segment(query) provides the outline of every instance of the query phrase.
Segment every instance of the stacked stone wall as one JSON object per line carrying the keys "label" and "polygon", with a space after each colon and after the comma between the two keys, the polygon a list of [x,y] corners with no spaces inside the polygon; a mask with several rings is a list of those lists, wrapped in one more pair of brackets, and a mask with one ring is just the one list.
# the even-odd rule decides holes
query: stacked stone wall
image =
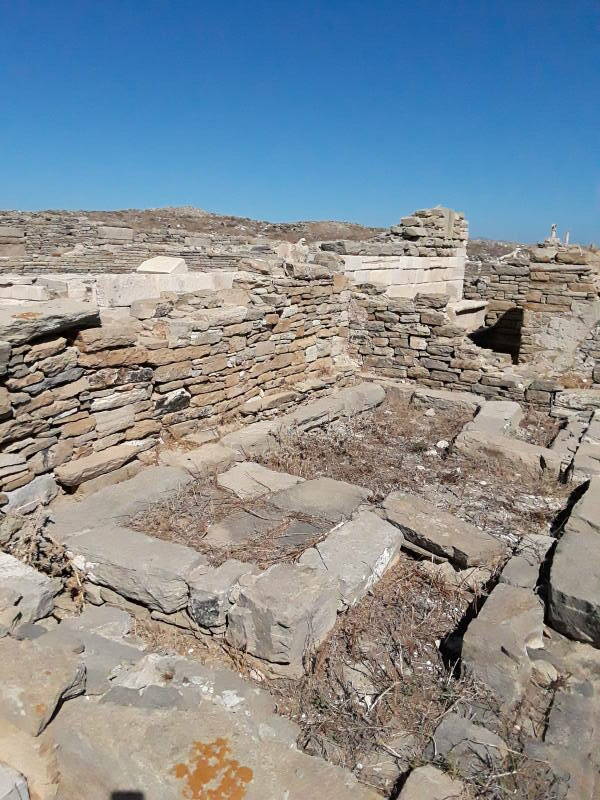
{"label": "stacked stone wall", "polygon": [[448,313],[448,296],[418,295],[413,299],[391,298],[372,286],[365,286],[352,296],[350,316],[350,344],[353,355],[361,364],[362,368],[375,374],[414,381],[432,388],[473,392],[489,398],[507,398],[521,402],[536,404],[549,408],[559,385],[551,380],[540,380],[513,372],[509,356],[482,349],[465,337],[465,331],[453,323]]}
{"label": "stacked stone wall", "polygon": [[34,311],[14,306],[1,309],[0,331],[3,378],[0,388],[0,498],[7,509],[21,508],[41,494],[56,493],[61,485],[67,491],[116,471],[130,471],[151,458],[164,438],[215,427],[242,414],[248,419],[260,419],[327,389],[335,381],[344,384],[352,370],[341,361],[342,343],[347,334],[347,292],[343,276],[304,278],[274,278],[224,291],[163,296],[161,300],[134,302],[130,317],[101,325],[97,311],[90,305],[61,300],[42,304]]}
{"label": "stacked stone wall", "polygon": [[183,257],[191,270],[237,269],[240,259],[265,251],[274,252],[268,242],[254,243],[231,237],[202,235],[180,228],[165,227],[152,230],[135,230],[131,228],[105,224],[71,214],[43,213],[0,212],[0,268],[7,271],[25,274],[52,272],[80,272],[121,273],[134,271],[143,260],[159,255]]}

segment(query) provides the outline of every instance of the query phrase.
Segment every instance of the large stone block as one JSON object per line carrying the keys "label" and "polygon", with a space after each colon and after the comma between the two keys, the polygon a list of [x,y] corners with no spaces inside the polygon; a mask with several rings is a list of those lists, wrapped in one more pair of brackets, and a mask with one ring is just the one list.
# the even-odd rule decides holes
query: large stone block
{"label": "large stone block", "polygon": [[22,344],[40,337],[57,334],[65,330],[77,327],[96,326],[100,324],[98,309],[95,305],[60,299],[49,301],[40,306],[12,306],[0,308],[0,340],[15,345]]}
{"label": "large stone block", "polygon": [[45,646],[37,641],[18,641],[9,637],[0,640],[0,720],[12,724],[34,736],[38,736],[51,719],[59,703],[83,693],[85,686],[85,667],[79,656],[74,653]]}
{"label": "large stone block", "polygon": [[143,273],[176,274],[185,273],[188,271],[184,258],[164,256],[156,256],[142,262],[136,271]]}
{"label": "large stone block", "polygon": [[[119,688],[97,704],[82,699],[69,702],[45,734],[45,742],[55,758],[59,797],[80,798],[84,787],[86,800],[108,800],[113,793],[128,794],[133,789],[147,800],[275,800],[304,800],[320,797],[330,800],[379,800],[380,794],[360,784],[352,773],[299,751],[288,735],[283,737],[281,720],[272,714],[249,711],[239,689],[202,694],[192,686],[216,683],[213,679],[192,673],[186,686],[151,686],[144,691]],[[160,670],[164,674],[170,667],[166,664]],[[135,731],[135,747],[131,742]]]}
{"label": "large stone block", "polygon": [[296,476],[271,470],[256,462],[246,461],[235,465],[225,472],[217,476],[217,484],[223,488],[229,491],[242,500],[256,499],[272,492],[280,491],[303,481],[304,479]]}
{"label": "large stone block", "polygon": [[164,613],[172,613],[186,607],[189,594],[188,578],[192,570],[206,563],[206,559],[191,548],[154,538],[132,530],[114,525],[106,528],[91,530],[69,538],[68,547],[74,558],[74,562],[90,582],[109,588],[122,596]]}
{"label": "large stone block", "polygon": [[480,461],[488,459],[494,461],[500,459],[517,474],[527,474],[536,476],[543,472],[547,472],[552,476],[558,478],[561,472],[561,456],[556,451],[507,436],[474,430],[463,429],[454,442],[453,446],[454,450],[466,456]]}
{"label": "large stone block", "polygon": [[50,578],[8,554],[0,552],[0,637],[12,632],[15,626],[34,622],[49,615],[52,611],[54,606],[54,596],[58,588]]}
{"label": "large stone block", "polygon": [[144,441],[140,442],[130,442],[114,446],[93,454],[61,465],[54,470],[59,482],[66,486],[75,486],[104,474],[118,469],[131,460],[138,454],[152,445],[152,441]]}
{"label": "large stone block", "polygon": [[98,234],[100,238],[112,241],[124,242],[129,241],[133,241],[134,236],[134,232],[131,228],[112,226],[98,226]]}
{"label": "large stone block", "polygon": [[353,519],[337,528],[315,547],[305,551],[299,561],[300,564],[326,573],[329,577],[338,579],[341,605],[348,607],[356,604],[396,561],[403,541],[403,536],[401,531],[370,511],[362,511]]}
{"label": "large stone block", "polygon": [[491,691],[503,709],[512,711],[522,699],[531,675],[532,665],[527,650],[543,648],[543,630],[544,610],[540,601],[533,591],[500,583],[494,589],[476,618],[469,624],[463,640],[462,659],[463,666]]}
{"label": "large stone block", "polygon": [[269,502],[280,510],[304,514],[321,518],[333,523],[350,518],[359,506],[363,502],[370,496],[371,492],[367,489],[341,481],[337,481],[330,478],[319,478],[303,482],[277,493],[270,497]]}
{"label": "large stone block", "polygon": [[575,505],[565,526],[564,532],[557,545],[552,562],[549,585],[549,619],[552,626],[570,638],[600,646],[600,477],[593,477],[585,493]]}
{"label": "large stone block", "polygon": [[229,611],[226,638],[229,644],[273,664],[282,666],[285,673],[299,678],[304,673],[304,661],[324,640],[336,622],[338,599],[338,590],[335,581],[311,568],[288,564],[277,564],[257,576],[241,577],[238,601]]}

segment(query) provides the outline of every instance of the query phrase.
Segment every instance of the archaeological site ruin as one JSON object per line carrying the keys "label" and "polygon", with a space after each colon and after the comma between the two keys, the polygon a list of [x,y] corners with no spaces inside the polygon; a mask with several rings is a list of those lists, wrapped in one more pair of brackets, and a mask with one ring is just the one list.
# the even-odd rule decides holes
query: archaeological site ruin
{"label": "archaeological site ruin", "polygon": [[270,231],[210,231],[82,212],[0,212],[0,800],[378,800],[506,800],[580,800],[600,798],[600,252],[551,237],[482,262],[468,252],[468,224],[463,214],[439,207],[416,211],[388,230],[353,231],[353,238],[317,238]]}

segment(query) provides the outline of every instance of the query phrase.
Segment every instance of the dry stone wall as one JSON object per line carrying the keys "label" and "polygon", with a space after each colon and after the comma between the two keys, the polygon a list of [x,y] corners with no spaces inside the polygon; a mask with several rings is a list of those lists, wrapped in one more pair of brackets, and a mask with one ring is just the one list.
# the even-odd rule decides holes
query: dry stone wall
{"label": "dry stone wall", "polygon": [[581,347],[598,320],[598,305],[600,294],[600,260],[596,254],[581,249],[550,246],[540,246],[529,249],[522,249],[490,265],[489,279],[478,279],[465,286],[465,297],[469,299],[485,299],[488,303],[485,325],[492,329],[481,336],[480,343],[511,354],[517,363],[539,363],[541,357],[546,365],[558,372],[569,369],[577,349]]}
{"label": "dry stone wall", "polygon": [[418,293],[446,293],[456,301],[462,298],[468,228],[463,215],[446,208],[437,207],[418,211],[402,220],[383,234],[363,242],[345,241],[323,243],[321,247],[324,251],[337,253],[342,259],[345,272],[354,283],[361,284],[366,282],[383,285],[390,296],[413,297]]}
{"label": "dry stone wall", "polygon": [[25,274],[61,272],[74,273],[126,273],[136,269],[143,260],[159,255],[183,257],[190,270],[238,269],[240,259],[267,253],[273,255],[273,242],[209,235],[202,235],[179,228],[166,227],[153,230],[136,230],[126,227],[102,224],[86,217],[56,212],[0,212],[0,267],[8,271]]}
{"label": "dry stone wall", "polygon": [[129,316],[102,325],[96,307],[59,299],[33,307],[6,306],[0,313],[0,334],[3,378],[0,388],[0,485],[2,502],[7,510],[29,510],[57,493],[59,485],[71,492],[110,473],[130,474],[151,458],[155,448],[166,435],[180,436],[192,430],[208,428],[242,414],[253,420],[326,390],[335,380],[341,384],[351,375],[351,366],[342,359],[342,344],[347,334],[347,292],[342,275],[315,277],[314,270],[311,277],[284,277],[242,284],[228,291],[163,296],[162,300],[134,302]]}
{"label": "dry stone wall", "polygon": [[465,331],[454,323],[448,313],[448,297],[443,295],[418,295],[413,299],[391,298],[384,294],[380,288],[365,286],[353,295],[350,320],[350,341],[353,353],[365,369],[381,375],[412,380],[434,389],[447,389],[467,391],[491,398],[500,397],[548,405],[556,388],[550,381],[542,382],[511,372],[509,356],[479,348],[465,337]]}

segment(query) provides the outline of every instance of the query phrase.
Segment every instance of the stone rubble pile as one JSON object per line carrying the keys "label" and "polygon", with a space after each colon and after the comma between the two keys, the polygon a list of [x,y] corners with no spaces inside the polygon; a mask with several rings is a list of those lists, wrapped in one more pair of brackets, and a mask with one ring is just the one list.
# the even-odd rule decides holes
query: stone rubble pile
{"label": "stone rubble pile", "polygon": [[321,248],[325,251],[346,255],[403,256],[401,255],[428,257],[438,256],[445,257],[455,256],[460,249],[464,248],[468,237],[468,225],[463,214],[446,208],[437,207],[415,211],[412,215],[402,218],[399,224],[392,226],[389,230],[369,240],[358,242],[347,240],[322,243]]}

